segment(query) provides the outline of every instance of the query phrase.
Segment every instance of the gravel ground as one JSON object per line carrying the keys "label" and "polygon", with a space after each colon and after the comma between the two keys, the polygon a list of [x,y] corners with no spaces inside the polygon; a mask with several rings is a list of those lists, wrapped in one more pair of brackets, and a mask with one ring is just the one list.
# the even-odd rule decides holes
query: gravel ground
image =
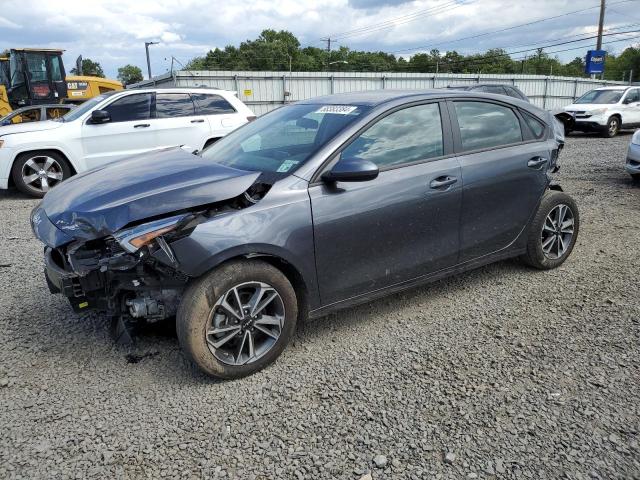
{"label": "gravel ground", "polygon": [[294,341],[275,365],[258,374],[236,382],[213,382],[186,363],[171,328],[154,328],[140,337],[135,347],[115,347],[103,319],[75,316],[63,297],[48,294],[41,270],[41,245],[31,237],[27,215],[36,203],[14,192],[0,193],[0,478],[348,478],[444,478],[621,479],[640,478],[640,354],[640,314],[635,287],[640,266],[638,216],[640,193],[622,169],[629,134],[612,139],[572,135],[561,157],[562,170],[558,176],[566,191],[574,195],[581,209],[582,227],[573,256],[559,269],[547,272],[531,271],[510,260],[302,325]]}

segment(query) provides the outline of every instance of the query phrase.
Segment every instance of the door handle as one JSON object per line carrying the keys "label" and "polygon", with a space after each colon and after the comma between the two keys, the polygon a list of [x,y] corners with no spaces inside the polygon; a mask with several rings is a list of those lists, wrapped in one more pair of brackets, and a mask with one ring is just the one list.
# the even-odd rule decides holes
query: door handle
{"label": "door handle", "polygon": [[527,166],[531,168],[537,168],[548,162],[548,159],[544,157],[537,156],[532,158],[528,161]]}
{"label": "door handle", "polygon": [[133,128],[145,128],[150,126],[150,124],[138,124],[133,126],[135,127]]}
{"label": "door handle", "polygon": [[447,176],[442,176],[435,179],[430,182],[430,188],[434,189],[438,189],[452,185],[458,181],[457,177]]}
{"label": "door handle", "polygon": [[190,121],[192,122],[190,123],[203,123],[204,121],[204,119],[195,119]]}

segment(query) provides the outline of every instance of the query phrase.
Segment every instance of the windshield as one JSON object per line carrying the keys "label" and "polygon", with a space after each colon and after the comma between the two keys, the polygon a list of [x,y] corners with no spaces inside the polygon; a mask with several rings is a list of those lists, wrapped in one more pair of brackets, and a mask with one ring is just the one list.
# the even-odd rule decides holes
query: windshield
{"label": "windshield", "polygon": [[302,165],[316,152],[340,131],[371,108],[370,107],[343,105],[315,105],[299,104],[281,107],[223,138],[202,152],[202,157],[223,165],[242,170],[265,172],[281,176],[285,176],[293,172]]}
{"label": "windshield", "polygon": [[574,103],[579,104],[614,104],[618,102],[621,98],[624,92],[625,91],[619,90],[592,90],[581,97]]}
{"label": "windshield", "polygon": [[85,113],[91,110],[98,104],[109,97],[106,93],[95,97],[83,103],[77,107],[72,109],[69,113],[57,119],[55,119],[56,121],[69,122],[73,121],[80,117]]}

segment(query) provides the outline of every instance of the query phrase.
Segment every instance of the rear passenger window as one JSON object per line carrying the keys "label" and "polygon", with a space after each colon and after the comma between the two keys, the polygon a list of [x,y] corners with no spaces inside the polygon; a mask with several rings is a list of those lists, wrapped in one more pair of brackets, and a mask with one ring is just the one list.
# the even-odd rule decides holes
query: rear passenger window
{"label": "rear passenger window", "polygon": [[151,112],[151,108],[152,94],[147,93],[136,94],[128,95],[117,100],[104,108],[110,115],[112,122],[134,121],[141,120],[146,120],[150,118]]}
{"label": "rear passenger window", "polygon": [[435,103],[407,108],[393,113],[383,118],[363,133],[344,149],[342,153],[342,158],[358,158],[370,160],[381,168],[412,163],[443,155],[443,138],[439,105]]}
{"label": "rear passenger window", "polygon": [[539,139],[543,138],[545,131],[545,125],[539,120],[526,112],[522,112],[525,121],[529,127],[535,139]]}
{"label": "rear passenger window", "polygon": [[506,95],[505,90],[502,86],[485,86],[484,89],[485,92],[488,93],[503,95]]}
{"label": "rear passenger window", "polygon": [[194,106],[188,93],[156,93],[156,118],[170,118],[194,115]]}
{"label": "rear passenger window", "polygon": [[194,101],[196,106],[196,114],[201,115],[228,114],[237,112],[230,103],[219,95],[198,93],[192,95]]}
{"label": "rear passenger window", "polygon": [[512,87],[506,86],[505,87],[508,95],[518,99],[524,100],[524,98],[522,94],[519,91]]}
{"label": "rear passenger window", "polygon": [[522,134],[519,120],[512,109],[497,104],[482,102],[454,102],[462,141],[462,146],[465,151],[488,148],[522,142]]}

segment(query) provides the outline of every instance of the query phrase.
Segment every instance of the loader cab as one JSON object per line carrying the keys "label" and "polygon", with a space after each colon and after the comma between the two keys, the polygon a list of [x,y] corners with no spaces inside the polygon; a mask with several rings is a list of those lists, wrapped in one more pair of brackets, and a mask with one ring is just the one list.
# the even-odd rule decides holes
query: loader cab
{"label": "loader cab", "polygon": [[62,50],[46,49],[11,49],[9,59],[9,85],[7,93],[11,104],[14,109],[22,106],[42,104],[61,103],[67,96],[67,86],[65,80],[65,72],[62,60]]}

